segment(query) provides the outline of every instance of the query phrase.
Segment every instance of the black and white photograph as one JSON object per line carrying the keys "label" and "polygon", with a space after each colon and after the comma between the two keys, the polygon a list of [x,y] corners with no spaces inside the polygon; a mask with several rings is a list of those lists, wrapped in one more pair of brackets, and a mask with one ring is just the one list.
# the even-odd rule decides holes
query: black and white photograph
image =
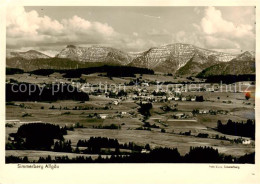
{"label": "black and white photograph", "polygon": [[256,69],[256,6],[198,6],[194,4],[187,6],[112,6],[83,6],[52,6],[6,5],[6,36],[4,66],[5,73],[2,77],[5,81],[3,93],[4,105],[4,155],[3,160],[5,165],[26,170],[45,167],[55,169],[67,164],[96,165],[118,164],[123,166],[129,164],[168,164],[172,165],[185,164],[213,164],[208,167],[218,167],[239,169],[240,164],[247,166],[255,166],[256,162]]}

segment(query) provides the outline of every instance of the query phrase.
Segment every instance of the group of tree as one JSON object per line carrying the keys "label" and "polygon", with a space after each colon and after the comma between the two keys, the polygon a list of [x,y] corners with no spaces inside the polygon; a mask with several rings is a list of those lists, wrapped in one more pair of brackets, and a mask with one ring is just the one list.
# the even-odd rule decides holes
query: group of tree
{"label": "group of tree", "polygon": [[[234,157],[230,155],[224,155],[219,153],[218,150],[211,147],[191,147],[189,152],[185,156],[181,156],[177,148],[156,148],[152,150],[148,153],[135,153],[128,155],[113,155],[109,157],[101,157],[101,154],[97,159],[93,159],[90,157],[86,157],[82,156],[73,158],[69,158],[68,156],[56,157],[53,159],[49,156],[45,158],[40,157],[37,163],[246,163],[255,164],[255,153],[247,154],[243,156],[239,157]],[[27,157],[21,158],[13,156],[6,156],[6,163],[27,163],[29,162]]]}
{"label": "group of tree", "polygon": [[45,76],[53,74],[55,72],[57,72],[63,74],[63,77],[70,78],[77,78],[81,77],[82,74],[103,73],[107,73],[105,74],[109,77],[135,77],[135,74],[154,74],[154,71],[150,69],[144,68],[140,68],[128,66],[114,66],[102,65],[104,66],[90,67],[86,68],[70,69],[60,69],[62,70],[56,69],[41,69],[30,72],[32,74],[39,75],[43,75]]}
{"label": "group of tree", "polygon": [[41,87],[36,84],[24,83],[16,83],[12,84],[6,84],[6,101],[48,101],[67,100],[88,101],[89,99],[89,95],[68,84],[54,84],[47,87]]}
{"label": "group of tree", "polygon": [[7,150],[8,149],[24,149],[45,150],[50,150],[54,143],[54,139],[63,140],[65,140],[64,139],[63,135],[67,135],[67,131],[59,126],[47,123],[32,123],[28,124],[24,124],[19,127],[17,131],[17,133],[13,133],[9,136],[15,137],[14,138],[13,144],[10,143],[6,145]]}
{"label": "group of tree", "polygon": [[6,75],[11,75],[18,74],[22,74],[25,72],[21,69],[15,68],[8,68],[7,66],[6,71]]}
{"label": "group of tree", "polygon": [[139,107],[138,112],[144,116],[145,118],[149,118],[147,117],[151,116],[150,110],[151,110],[153,106],[152,107],[152,103],[142,103],[141,101],[140,105],[140,109]]}
{"label": "group of tree", "polygon": [[246,123],[242,122],[234,122],[231,120],[227,120],[229,121],[225,124],[221,124],[223,123],[219,120],[218,119],[217,126],[217,130],[222,133],[231,135],[240,136],[249,137],[253,139],[255,139],[255,124],[254,120],[247,119]]}
{"label": "group of tree", "polygon": [[[256,79],[254,74],[246,74],[242,75],[214,75],[206,77],[206,81],[204,82],[209,83],[220,83],[220,82],[224,83],[229,84],[241,81],[255,81]],[[202,76],[197,76],[200,77]]]}
{"label": "group of tree", "polygon": [[60,141],[56,141],[54,144],[54,146],[53,151],[58,152],[72,152],[71,142],[70,140],[66,141],[58,140]]}
{"label": "group of tree", "polygon": [[88,140],[79,140],[77,144],[77,147],[86,147],[85,153],[97,153],[99,154],[101,150],[101,148],[113,148],[117,149],[118,153],[120,150],[118,149],[126,149],[131,150],[134,152],[141,152],[142,149],[150,150],[150,146],[151,145],[147,144],[145,146],[134,144],[136,143],[132,142],[122,144],[121,145],[117,139],[113,139],[104,137],[90,137],[90,139]]}
{"label": "group of tree", "polygon": [[111,125],[103,125],[93,126],[93,128],[98,129],[121,129],[121,126],[119,125],[113,124],[109,124]]}

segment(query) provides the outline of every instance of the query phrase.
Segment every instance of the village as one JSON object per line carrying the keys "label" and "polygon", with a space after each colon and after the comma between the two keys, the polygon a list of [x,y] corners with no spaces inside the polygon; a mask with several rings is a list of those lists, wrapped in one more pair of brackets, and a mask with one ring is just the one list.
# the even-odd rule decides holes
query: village
{"label": "village", "polygon": [[[236,84],[222,85],[214,83],[206,83],[200,79],[187,80],[187,78],[172,80],[172,76],[167,76],[159,74],[155,76],[141,75],[135,77],[109,79],[98,75],[85,75],[77,79],[70,79],[61,77],[58,73],[48,77],[23,74],[7,75],[7,83],[27,82],[34,83],[42,87],[58,84],[69,84],[77,89],[89,95],[89,101],[77,101],[65,100],[54,102],[40,102],[36,101],[32,102],[7,102],[6,107],[6,141],[11,142],[15,139],[9,135],[16,132],[19,127],[23,124],[36,123],[50,123],[59,125],[61,128],[65,126],[69,129],[68,134],[64,136],[66,140],[70,140],[73,148],[76,149],[79,140],[89,138],[93,136],[98,137],[105,137],[117,139],[121,143],[133,142],[138,145],[144,145],[149,144],[153,149],[159,146],[166,147],[177,147],[181,154],[185,154],[191,146],[207,145],[216,148],[223,154],[232,152],[239,156],[254,151],[254,140],[244,137],[224,134],[216,130],[218,120],[226,123],[229,119],[240,122],[249,119],[254,119],[254,98],[245,99],[245,90],[250,91],[253,97],[255,87],[253,82],[241,82]],[[18,154],[22,154],[23,150],[7,150],[7,155]],[[38,152],[31,156],[32,159],[40,155],[45,156],[51,152]],[[157,81],[147,78],[157,77],[162,82]],[[84,154],[81,151],[73,156]],[[168,83],[171,79],[174,83]],[[143,153],[149,150],[143,149]]]}

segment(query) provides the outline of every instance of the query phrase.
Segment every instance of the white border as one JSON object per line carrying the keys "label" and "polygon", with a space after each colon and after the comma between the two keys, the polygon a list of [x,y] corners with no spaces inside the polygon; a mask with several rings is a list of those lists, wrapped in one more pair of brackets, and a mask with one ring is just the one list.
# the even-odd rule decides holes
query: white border
{"label": "white border", "polygon": [[[260,4],[255,0],[178,0],[127,0],[107,0],[109,1],[101,0],[65,0],[61,1],[55,0],[45,0],[40,1],[30,0],[7,0],[4,2],[0,3],[0,69],[1,76],[0,81],[0,99],[1,103],[0,120],[1,124],[0,131],[0,183],[52,183],[127,183],[131,184],[136,183],[140,183],[144,184],[149,183],[209,183],[232,183],[236,184],[253,183],[260,183],[260,172],[259,148],[259,125],[257,124],[260,117],[259,106],[260,91],[259,93],[260,78],[257,74],[256,87],[257,87],[256,96],[256,125],[257,129],[256,138],[256,165],[244,164],[239,164],[240,169],[210,169],[208,164],[59,164],[60,169],[46,169],[42,170],[38,169],[18,169],[16,164],[5,164],[4,158],[5,154],[5,89],[5,66],[6,32],[5,20],[6,16],[5,5],[40,6],[195,6],[256,6],[257,23],[260,17]],[[259,41],[260,26],[256,23],[256,61],[257,73],[259,68],[260,48],[260,39]],[[219,164],[223,166],[226,164]]]}

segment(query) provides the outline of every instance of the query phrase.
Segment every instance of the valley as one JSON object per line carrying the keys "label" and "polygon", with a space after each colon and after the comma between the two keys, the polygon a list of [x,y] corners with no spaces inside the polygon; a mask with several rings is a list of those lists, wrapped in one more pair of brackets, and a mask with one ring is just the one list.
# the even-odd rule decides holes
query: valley
{"label": "valley", "polygon": [[[19,127],[26,123],[34,123],[41,122],[55,124],[61,127],[74,127],[73,130],[68,130],[66,135],[64,135],[64,139],[71,142],[72,149],[80,149],[77,153],[68,153],[70,158],[78,156],[89,156],[94,159],[97,158],[97,154],[84,154],[85,147],[77,147],[78,140],[87,140],[93,137],[105,137],[118,140],[122,144],[131,142],[144,147],[147,143],[153,149],[159,147],[177,148],[181,155],[188,154],[190,147],[203,146],[208,146],[218,149],[220,153],[237,157],[254,152],[254,140],[250,140],[250,144],[236,143],[233,141],[238,139],[245,140],[249,139],[245,137],[224,134],[216,130],[218,120],[225,124],[229,119],[238,122],[245,122],[249,119],[255,119],[254,109],[255,105],[254,98],[246,100],[244,91],[248,86],[248,82],[242,82],[241,89],[232,84],[232,91],[222,92],[226,90],[226,85],[221,88],[213,87],[219,84],[204,83],[200,78],[193,78],[189,79],[185,78],[170,76],[158,73],[152,75],[146,74],[136,74],[135,77],[105,77],[105,72],[103,77],[98,73],[83,75],[79,78],[64,78],[62,74],[56,73],[46,76],[23,73],[21,74],[7,75],[6,81],[10,81],[33,83],[41,86],[44,84],[51,84],[59,82],[66,83],[76,86],[76,82],[82,85],[87,82],[94,88],[87,92],[89,95],[89,101],[76,101],[68,100],[44,102],[36,101],[16,101],[6,105],[6,122],[13,125],[6,128],[6,143],[11,141],[10,133],[16,133]],[[47,158],[48,155],[66,155],[66,153],[61,153],[50,151],[35,151],[28,155],[29,160],[33,160],[37,161],[39,157]],[[147,117],[139,113],[140,103],[152,103],[152,107],[150,111],[150,115]],[[26,150],[6,150],[6,156],[17,155],[21,156],[25,154]],[[117,129],[94,128],[100,126],[109,126],[113,124],[121,128]],[[121,96],[117,88],[120,85],[125,87],[125,94]],[[250,91],[253,98],[255,91],[255,86],[250,82]],[[203,101],[192,100],[197,96],[203,96]],[[109,152],[103,155],[99,153],[102,157],[109,156]],[[131,81],[140,81],[136,84],[131,84]],[[170,81],[177,84],[163,84]],[[158,85],[153,82],[157,81],[164,85]],[[105,92],[105,85],[107,85],[107,92]],[[207,137],[200,137],[203,133]],[[123,154],[125,149],[120,149]],[[111,92],[116,91],[114,96]]]}

